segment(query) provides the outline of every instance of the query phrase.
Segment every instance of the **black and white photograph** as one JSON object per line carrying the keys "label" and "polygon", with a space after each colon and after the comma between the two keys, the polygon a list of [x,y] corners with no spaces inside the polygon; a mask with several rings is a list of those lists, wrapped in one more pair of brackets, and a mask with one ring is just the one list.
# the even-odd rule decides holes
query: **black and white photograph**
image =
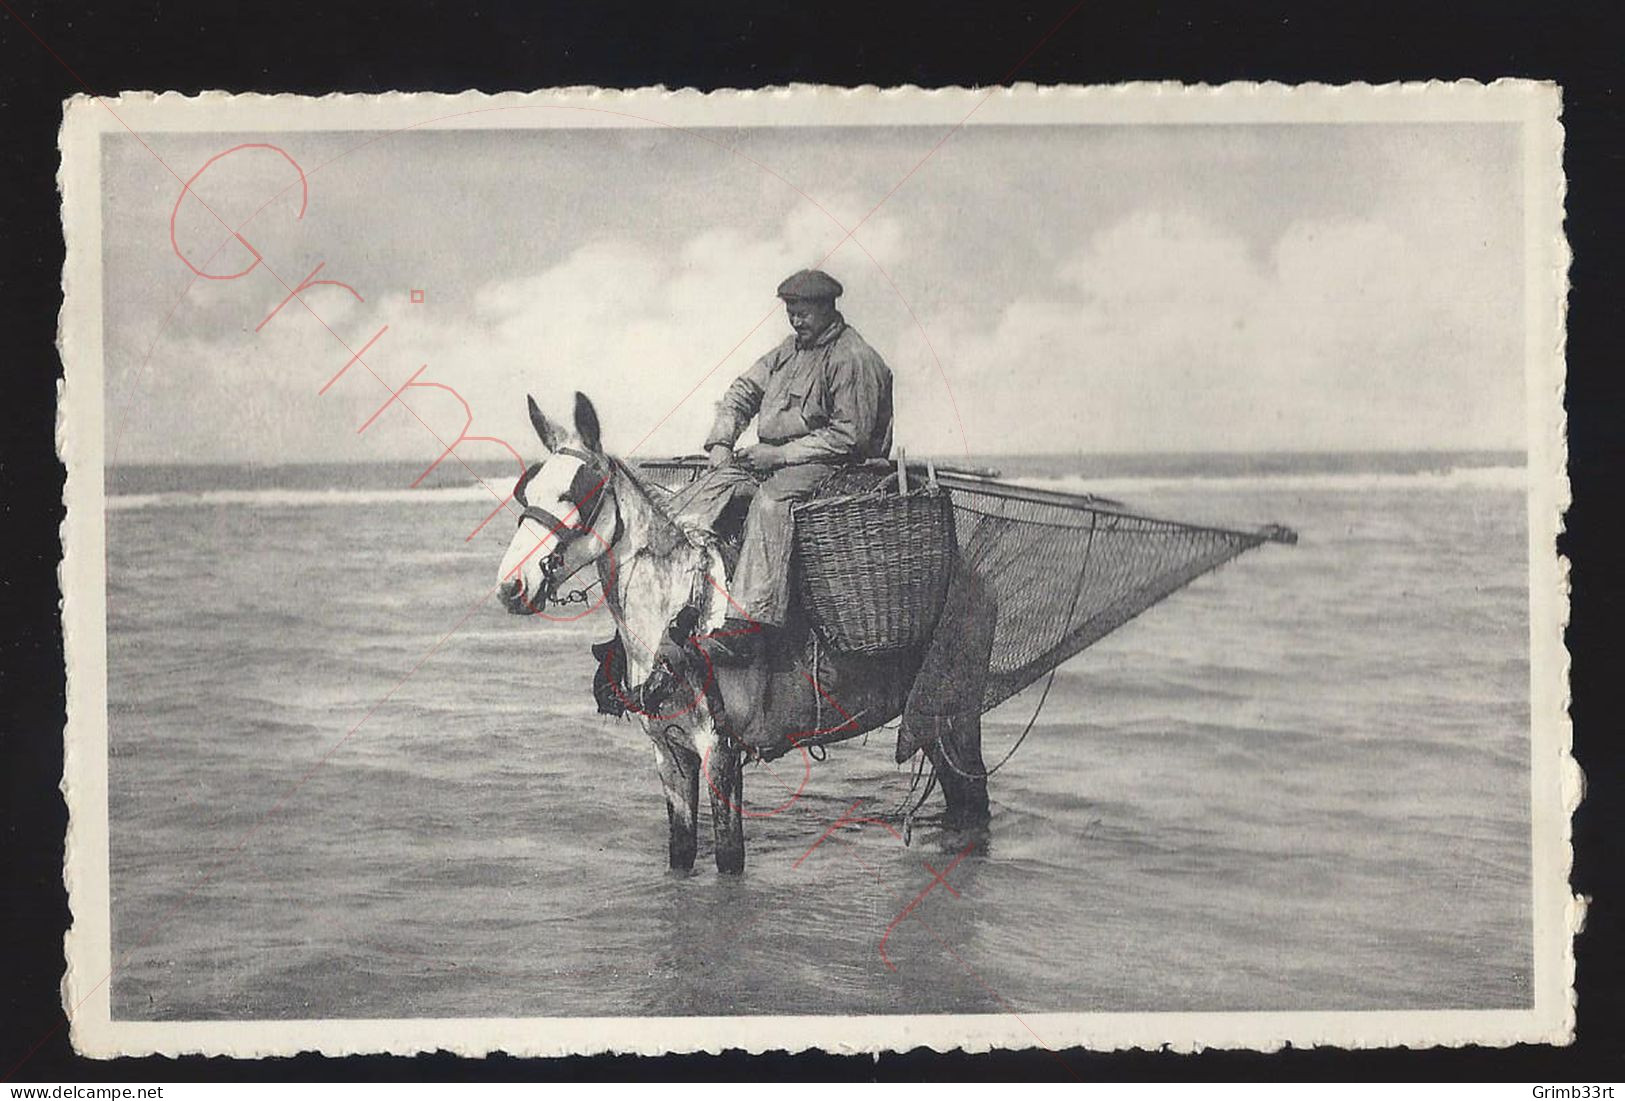
{"label": "black and white photograph", "polygon": [[70,102],[62,135],[65,278],[61,451],[68,473],[63,616],[68,666],[68,1013],[76,1049],[88,1053],[844,1051],[1565,1042],[1572,1030],[1568,819],[1581,787],[1568,751],[1566,597],[1555,541],[1565,500],[1561,97],[1553,84],[1501,82],[1385,86],[1131,86],[343,96],[127,95]]}

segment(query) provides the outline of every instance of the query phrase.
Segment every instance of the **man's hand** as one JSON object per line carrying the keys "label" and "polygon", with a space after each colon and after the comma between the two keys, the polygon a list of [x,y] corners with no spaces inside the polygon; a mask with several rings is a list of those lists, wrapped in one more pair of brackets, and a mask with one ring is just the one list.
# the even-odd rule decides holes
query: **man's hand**
{"label": "man's hand", "polygon": [[725,444],[718,443],[713,445],[708,450],[710,468],[717,468],[725,465],[733,459],[733,452],[731,447]]}
{"label": "man's hand", "polygon": [[784,465],[781,446],[758,443],[746,448],[736,456],[742,464],[753,471],[762,472],[770,471]]}

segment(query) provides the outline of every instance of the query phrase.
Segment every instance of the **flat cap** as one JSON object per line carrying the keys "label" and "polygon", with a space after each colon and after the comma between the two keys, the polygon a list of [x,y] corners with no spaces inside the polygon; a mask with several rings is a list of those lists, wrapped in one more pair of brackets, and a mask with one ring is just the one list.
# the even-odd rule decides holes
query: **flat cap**
{"label": "flat cap", "polygon": [[839,297],[843,292],[843,287],[838,281],[822,271],[805,269],[795,273],[783,281],[777,289],[777,296],[783,299],[823,299],[832,300]]}

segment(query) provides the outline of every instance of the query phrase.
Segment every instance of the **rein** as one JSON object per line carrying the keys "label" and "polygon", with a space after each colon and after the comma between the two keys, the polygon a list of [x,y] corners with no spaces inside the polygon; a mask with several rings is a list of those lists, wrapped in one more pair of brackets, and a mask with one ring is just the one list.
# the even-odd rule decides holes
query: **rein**
{"label": "rein", "polygon": [[[550,603],[560,606],[566,606],[576,603],[585,604],[589,602],[589,595],[592,589],[602,584],[601,576],[580,589],[574,589],[561,595],[557,595],[551,598]],[[574,576],[573,572],[570,576]]]}

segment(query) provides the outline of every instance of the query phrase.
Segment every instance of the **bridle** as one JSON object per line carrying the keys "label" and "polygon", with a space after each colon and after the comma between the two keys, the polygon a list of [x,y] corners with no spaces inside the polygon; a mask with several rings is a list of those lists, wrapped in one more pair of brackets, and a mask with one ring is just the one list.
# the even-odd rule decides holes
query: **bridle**
{"label": "bridle", "polygon": [[[544,463],[538,462],[528,467],[515,485],[512,498],[523,507],[517,524],[530,520],[543,526],[555,539],[555,547],[540,564],[547,590],[557,591],[557,587],[589,564],[590,559],[563,576],[556,576],[565,566],[565,551],[571,545],[592,532],[610,494],[610,485],[613,469],[604,458],[576,448],[564,446],[553,449],[554,453],[576,458],[583,464],[574,477],[569,492],[570,498],[576,502],[577,523],[570,523],[546,509],[528,502],[525,495],[529,483],[539,472]],[[606,542],[613,545],[619,535],[619,518],[617,514],[617,530]]]}

